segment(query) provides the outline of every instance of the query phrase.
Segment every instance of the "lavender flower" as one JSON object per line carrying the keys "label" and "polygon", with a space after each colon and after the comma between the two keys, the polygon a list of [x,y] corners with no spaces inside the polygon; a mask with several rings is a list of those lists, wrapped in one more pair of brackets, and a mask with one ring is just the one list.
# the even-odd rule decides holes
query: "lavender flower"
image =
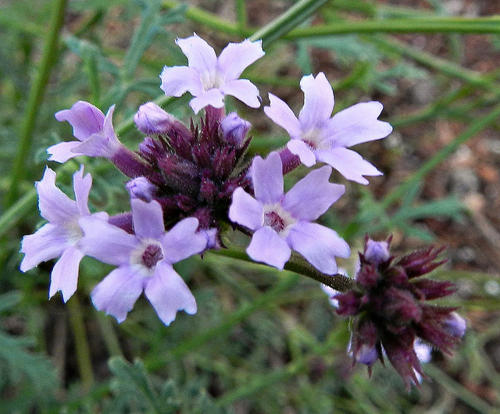
{"label": "lavender flower", "polygon": [[155,200],[148,203],[138,199],[131,199],[134,234],[130,234],[123,230],[108,223],[89,217],[81,218],[80,223],[85,235],[81,242],[87,254],[101,261],[118,267],[105,277],[92,291],[92,300],[96,308],[114,316],[119,322],[123,322],[136,301],[143,291],[153,306],[161,320],[168,326],[175,318],[177,311],[184,310],[189,314],[194,314],[197,310],[195,299],[181,277],[173,269],[172,264],[204,250],[207,242],[205,235],[196,233],[199,221],[194,218],[187,218],[176,224],[169,232],[165,233],[162,208]]}
{"label": "lavender flower", "polygon": [[165,67],[160,77],[162,81],[161,88],[167,96],[182,96],[187,90],[195,97],[190,101],[190,105],[196,114],[207,105],[217,108],[223,108],[225,95],[232,95],[254,109],[260,106],[258,89],[248,79],[238,79],[245,68],[264,55],[261,41],[252,42],[248,40],[238,43],[229,43],[217,59],[214,49],[204,40],[195,34],[189,38],[177,39],[176,43],[188,59],[188,66]]}
{"label": "lavender flower", "polygon": [[72,141],[53,145],[46,150],[50,155],[49,160],[63,163],[72,158],[81,155],[110,158],[114,155],[121,145],[116,136],[112,123],[112,118],[114,110],[114,105],[110,107],[106,116],[97,108],[93,105],[84,101],[78,101],[70,109],[58,111],[55,115],[56,119],[60,122],[67,121],[72,125],[74,136],[80,141]]}
{"label": "lavender flower", "polygon": [[249,122],[239,117],[236,112],[232,112],[225,117],[221,122],[221,127],[224,139],[224,140],[233,144],[238,147],[241,147],[244,143],[248,132],[251,126]]}
{"label": "lavender flower", "polygon": [[134,121],[138,129],[145,134],[155,134],[153,135],[168,133],[174,123],[179,122],[175,117],[163,110],[163,109],[153,102],[149,102],[140,106],[134,117]]}
{"label": "lavender flower", "polygon": [[51,146],[46,150],[50,155],[49,160],[63,163],[72,158],[77,156],[84,155],[94,157],[102,157],[110,159],[123,173],[130,177],[136,177],[144,174],[145,166],[137,156],[131,151],[121,144],[116,135],[112,123],[112,118],[114,110],[114,105],[110,107],[106,116],[97,108],[93,105],[84,101],[78,101],[69,109],[60,111],[55,114],[56,119],[61,122],[66,121],[72,125],[74,136],[80,141],[75,141],[65,142]]}
{"label": "lavender flower", "polygon": [[59,257],[51,273],[51,280],[49,294],[49,299],[58,291],[62,292],[64,303],[76,292],[77,285],[79,264],[84,254],[80,244],[83,233],[78,223],[80,217],[90,217],[97,222],[104,221],[108,218],[106,213],[102,212],[91,215],[87,205],[89,192],[92,184],[91,174],[83,175],[83,165],[80,170],[73,175],[73,184],[76,201],[71,200],[60,190],[55,185],[56,172],[47,167],[42,180],[36,183],[39,199],[39,207],[41,216],[50,222],[42,226],[35,234],[24,236],[22,243],[21,252],[25,254],[20,266],[21,271],[25,272],[43,262]]}
{"label": "lavender flower", "polygon": [[339,237],[335,231],[313,222],[341,197],[345,190],[343,185],[331,184],[328,180],[332,169],[326,166],[313,171],[300,181],[287,193],[283,194],[283,179],[281,158],[278,153],[273,152],[264,160],[257,156],[252,163],[251,172],[255,199],[242,188],[237,188],[233,194],[233,199],[229,212],[229,219],[254,231],[251,242],[247,249],[247,253],[252,259],[282,269],[289,258],[292,249],[304,256],[314,267],[326,274],[334,274],[338,269],[334,257],[348,257],[350,253],[349,247],[345,241]]}
{"label": "lavender flower", "polygon": [[419,375],[423,374],[415,348],[415,342],[418,338],[448,354],[465,332],[465,321],[454,312],[455,308],[428,305],[427,301],[450,295],[454,290],[453,283],[445,281],[435,281],[417,278],[433,270],[445,261],[436,260],[442,249],[427,248],[397,259],[389,254],[385,260],[380,260],[383,255],[370,253],[388,251],[389,241],[377,242],[367,239],[364,252],[360,257],[360,269],[357,273],[355,287],[351,290],[335,296],[339,305],[336,313],[347,316],[355,316],[354,327],[352,338],[352,353],[355,361],[363,359],[367,349],[376,349],[378,358],[382,361],[385,353],[392,365],[408,385],[419,382]]}
{"label": "lavender flower", "polygon": [[147,178],[142,176],[133,179],[126,184],[126,188],[128,191],[132,199],[137,198],[147,202],[151,201],[157,189],[153,184],[151,184]]}
{"label": "lavender flower", "polygon": [[334,105],[334,98],[333,91],[324,74],[320,72],[316,77],[309,75],[302,78],[300,85],[304,93],[304,105],[297,118],[286,103],[272,94],[269,94],[270,106],[263,107],[266,115],[287,131],[291,138],[287,145],[288,149],[294,154],[298,156],[303,164],[309,167],[314,165],[317,161],[327,163],[337,170],[347,179],[363,184],[369,184],[364,175],[375,176],[383,174],[371,164],[365,160],[357,153],[346,148],[357,144],[383,138],[391,133],[392,129],[389,123],[376,120],[383,108],[381,103],[377,102],[359,103],[341,111],[330,118]]}

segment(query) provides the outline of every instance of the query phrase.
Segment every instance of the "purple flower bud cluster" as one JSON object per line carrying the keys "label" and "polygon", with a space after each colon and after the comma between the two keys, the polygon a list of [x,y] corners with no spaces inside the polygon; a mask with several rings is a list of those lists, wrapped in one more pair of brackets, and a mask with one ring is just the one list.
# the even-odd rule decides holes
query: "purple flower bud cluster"
{"label": "purple flower bud cluster", "polygon": [[382,363],[385,355],[404,380],[407,386],[419,382],[419,376],[423,374],[415,346],[416,341],[421,340],[447,354],[451,354],[452,348],[465,333],[466,325],[465,320],[455,312],[456,308],[437,306],[427,302],[453,294],[455,290],[452,282],[429,280],[421,277],[446,262],[437,258],[443,250],[432,247],[417,251],[402,257],[394,257],[389,252],[390,239],[386,241],[376,241],[366,238],[364,252],[360,255],[360,267],[355,277],[356,284],[350,291],[332,295],[338,302],[337,314],[354,317],[351,349],[354,362],[365,364],[370,368],[378,358]]}

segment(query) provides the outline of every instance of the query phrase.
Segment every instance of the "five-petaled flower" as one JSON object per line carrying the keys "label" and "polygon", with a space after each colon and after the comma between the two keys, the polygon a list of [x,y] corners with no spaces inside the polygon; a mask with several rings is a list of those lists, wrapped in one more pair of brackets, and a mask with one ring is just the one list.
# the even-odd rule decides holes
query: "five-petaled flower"
{"label": "five-petaled flower", "polygon": [[38,265],[39,263],[59,257],[51,273],[51,282],[49,292],[49,298],[53,296],[57,291],[61,291],[65,302],[73,295],[77,287],[79,264],[84,255],[81,243],[83,233],[78,221],[82,217],[89,217],[98,222],[105,222],[109,216],[104,212],[91,214],[88,207],[88,197],[92,182],[92,177],[88,174],[83,176],[83,165],[80,170],[73,175],[73,184],[76,201],[71,200],[59,189],[55,185],[56,174],[51,168],[46,168],[43,179],[35,184],[39,198],[39,207],[41,215],[49,222],[43,226],[34,234],[25,236],[22,241],[21,252],[25,254],[24,258],[19,268],[24,272]]}
{"label": "five-petaled flower", "polygon": [[247,249],[248,255],[253,259],[282,269],[290,257],[292,249],[298,252],[321,272],[332,275],[337,271],[335,257],[348,257],[350,253],[349,245],[333,230],[312,222],[327,211],[329,207],[341,197],[345,190],[343,185],[333,184],[328,181],[331,171],[331,167],[325,166],[311,172],[285,194],[283,188],[282,162],[278,153],[273,152],[264,160],[258,156],[252,161],[251,174],[255,198],[239,187],[234,191],[229,216],[232,221],[246,227],[254,232],[251,242]]}
{"label": "five-petaled flower", "polygon": [[194,97],[189,103],[196,114],[207,105],[221,109],[224,105],[224,95],[230,95],[235,97],[251,107],[256,108],[260,106],[258,88],[246,79],[238,79],[245,68],[264,55],[261,41],[255,41],[245,40],[239,43],[229,43],[217,58],[213,48],[204,40],[195,34],[189,38],[177,39],[176,43],[188,59],[188,66],[165,67],[160,76],[162,82],[161,88],[167,96],[181,96],[188,90]]}
{"label": "five-petaled flower", "polygon": [[196,301],[186,284],[173,268],[173,264],[205,249],[207,242],[206,235],[197,232],[198,220],[194,218],[187,218],[180,221],[169,231],[165,233],[162,208],[157,201],[145,202],[139,199],[131,199],[134,235],[106,222],[89,217],[80,218],[80,224],[85,234],[82,244],[87,255],[94,257],[101,261],[118,267],[105,277],[93,290],[91,296],[96,308],[114,316],[120,323],[124,320],[136,301],[143,291],[153,306],[161,320],[168,326],[175,318],[177,311],[184,310],[189,314],[194,314],[197,310]]}
{"label": "five-petaled flower", "polygon": [[383,138],[391,133],[393,127],[388,123],[377,120],[383,108],[381,103],[374,102],[359,103],[343,110],[330,117],[334,106],[334,97],[332,87],[321,71],[316,77],[309,75],[302,77],[300,84],[301,88],[304,93],[304,105],[297,118],[287,104],[273,94],[269,94],[270,106],[263,107],[266,115],[287,131],[291,138],[287,145],[288,149],[294,154],[298,156],[303,164],[309,167],[314,165],[317,161],[327,163],[337,170],[347,179],[363,184],[368,184],[368,180],[363,175],[374,176],[383,174],[371,164],[365,160],[357,153],[347,148],[357,144]]}

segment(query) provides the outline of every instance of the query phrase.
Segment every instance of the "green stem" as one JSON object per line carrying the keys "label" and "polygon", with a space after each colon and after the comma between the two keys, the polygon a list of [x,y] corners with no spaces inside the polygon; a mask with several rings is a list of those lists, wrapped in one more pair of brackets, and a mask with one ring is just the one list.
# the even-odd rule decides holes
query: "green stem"
{"label": "green stem", "polygon": [[235,2],[237,18],[238,25],[240,30],[245,30],[247,26],[247,17],[246,4],[245,0],[235,0]]}
{"label": "green stem", "polygon": [[71,299],[67,302],[69,311],[70,324],[73,332],[75,349],[79,372],[84,390],[87,391],[91,388],[94,382],[94,377],[92,367],[92,362],[90,356],[90,352],[89,345],[84,323],[81,307],[77,294],[74,294]]}
{"label": "green stem", "polygon": [[32,84],[30,90],[23,123],[22,122],[19,143],[19,147],[13,164],[11,178],[11,185],[5,201],[6,206],[12,205],[18,195],[18,186],[25,176],[26,170],[25,164],[30,152],[33,132],[36,120],[43,98],[44,93],[49,80],[51,70],[54,65],[58,51],[60,32],[64,22],[64,16],[67,3],[67,0],[55,0],[54,11],[50,25],[50,30],[47,35],[38,71],[36,78]]}
{"label": "green stem", "polygon": [[473,137],[488,126],[497,121],[500,116],[500,105],[497,105],[491,112],[475,121],[464,131],[451,142],[440,150],[419,169],[400,185],[391,192],[382,200],[381,206],[384,210],[401,198],[415,183],[421,181],[425,176],[459,148],[464,143]]}
{"label": "green stem", "polygon": [[[338,291],[343,292],[353,288],[355,283],[354,280],[345,276],[340,274],[330,275],[323,274],[311,266],[304,260],[293,254],[289,261],[285,264],[284,269],[313,279],[319,282],[329,286]],[[223,249],[209,251],[209,253],[233,258],[252,263],[256,262],[250,258],[243,249],[232,247]]]}

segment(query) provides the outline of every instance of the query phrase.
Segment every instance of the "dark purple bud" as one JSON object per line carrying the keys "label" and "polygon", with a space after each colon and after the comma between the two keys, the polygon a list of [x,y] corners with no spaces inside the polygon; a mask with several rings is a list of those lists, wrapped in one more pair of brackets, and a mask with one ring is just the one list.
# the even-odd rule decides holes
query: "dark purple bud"
{"label": "dark purple bud", "polygon": [[215,154],[213,164],[214,172],[217,177],[222,178],[226,177],[230,174],[234,167],[235,161],[235,150],[227,147],[217,150]]}
{"label": "dark purple bud", "polygon": [[435,262],[434,261],[445,248],[444,247],[438,248],[430,247],[425,249],[419,250],[408,255],[399,260],[397,264],[404,268],[409,278],[417,277],[430,272],[447,261],[443,260]]}
{"label": "dark purple bud", "polygon": [[239,117],[236,112],[232,112],[225,117],[220,124],[222,129],[223,137],[225,141],[232,144],[237,147],[241,147],[243,144],[246,136],[251,126],[249,122]]}
{"label": "dark purple bud", "polygon": [[461,317],[458,313],[452,312],[449,316],[449,318],[444,322],[445,328],[451,335],[457,338],[461,338],[464,336],[466,329],[466,323],[465,319]]}
{"label": "dark purple bud", "polygon": [[126,183],[126,187],[132,199],[137,198],[147,202],[151,201],[156,190],[156,186],[150,183],[146,177],[138,177]]}
{"label": "dark purple bud", "polygon": [[371,239],[367,239],[365,246],[364,255],[365,260],[372,264],[377,265],[388,260],[390,258],[389,245],[388,241],[375,241]]}
{"label": "dark purple bud", "polygon": [[211,202],[216,198],[217,194],[217,187],[213,181],[208,178],[204,178],[201,180],[200,189],[200,195],[205,201],[210,202]]}
{"label": "dark purple bud", "polygon": [[359,294],[353,291],[349,291],[335,296],[333,297],[338,300],[339,305],[337,309],[337,313],[341,315],[356,315],[359,311],[359,307],[361,302]]}
{"label": "dark purple bud", "polygon": [[356,276],[356,281],[366,287],[374,287],[378,282],[381,277],[375,266],[368,264],[364,264],[359,271]]}
{"label": "dark purple bud", "polygon": [[111,160],[118,169],[128,177],[133,178],[140,176],[147,176],[151,171],[148,165],[135,153],[123,146],[121,146],[114,154],[111,158]]}
{"label": "dark purple bud", "polygon": [[414,288],[416,288],[416,292],[421,297],[420,299],[430,300],[438,298],[447,296],[455,292],[456,289],[453,283],[448,281],[436,281],[428,279],[420,279],[422,280],[417,280],[410,285]]}
{"label": "dark purple bud", "polygon": [[138,129],[145,134],[153,134],[157,135],[162,134],[166,134],[171,130],[174,123],[180,123],[177,119],[165,111],[163,109],[153,102],[148,102],[148,103],[141,105],[134,117],[134,121]]}

